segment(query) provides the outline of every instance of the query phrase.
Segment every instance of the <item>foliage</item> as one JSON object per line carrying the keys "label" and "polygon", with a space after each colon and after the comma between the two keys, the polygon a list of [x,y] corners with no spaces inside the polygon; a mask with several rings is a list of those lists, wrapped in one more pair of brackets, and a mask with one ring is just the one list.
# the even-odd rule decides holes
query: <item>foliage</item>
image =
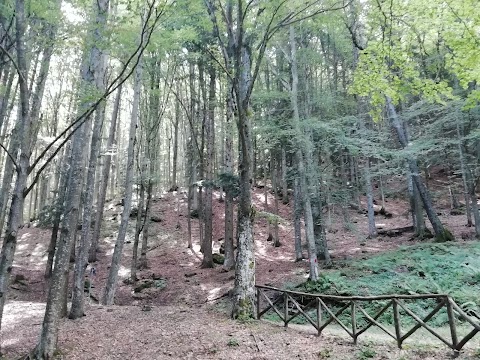
{"label": "foliage", "polygon": [[323,349],[325,350],[321,350],[318,354],[318,358],[321,359],[327,359],[332,357],[332,355],[333,351],[330,349]]}
{"label": "foliage", "polygon": [[375,350],[374,350],[368,346],[363,346],[357,355],[357,359],[360,360],[365,360],[373,358],[377,355],[376,354]]}
{"label": "foliage", "polygon": [[[325,271],[316,283],[308,281],[302,285],[301,289],[307,292],[340,295],[357,295],[362,296],[396,294],[426,294],[431,293],[448,294],[468,313],[480,311],[480,300],[478,296],[480,289],[480,261],[476,255],[480,250],[480,244],[476,242],[461,244],[425,244],[402,248],[397,251],[372,257],[366,260],[348,262],[341,270]],[[431,300],[408,301],[409,308],[423,318],[436,304]],[[447,315],[442,311],[428,322],[439,327],[447,323]],[[380,302],[363,303],[365,310],[370,313],[377,311],[384,305]],[[388,311],[379,319],[386,323],[392,324],[392,314]],[[402,321],[409,323],[413,321],[406,316],[402,316]]]}
{"label": "foliage", "polygon": [[227,346],[232,347],[237,347],[239,346],[239,342],[236,338],[232,338],[227,342]]}
{"label": "foliage", "polygon": [[57,216],[59,216],[63,211],[63,206],[57,202],[54,202],[56,203],[46,205],[41,209],[38,215],[38,226],[42,228],[47,228],[52,227]]}
{"label": "foliage", "polygon": [[238,176],[231,173],[219,173],[217,179],[216,184],[222,187],[226,193],[230,193],[233,197],[237,197],[240,193],[239,181],[239,177]]}
{"label": "foliage", "polygon": [[285,223],[285,219],[284,219],[280,216],[270,212],[264,211],[256,211],[256,215],[257,217],[266,219],[269,224],[278,224]]}

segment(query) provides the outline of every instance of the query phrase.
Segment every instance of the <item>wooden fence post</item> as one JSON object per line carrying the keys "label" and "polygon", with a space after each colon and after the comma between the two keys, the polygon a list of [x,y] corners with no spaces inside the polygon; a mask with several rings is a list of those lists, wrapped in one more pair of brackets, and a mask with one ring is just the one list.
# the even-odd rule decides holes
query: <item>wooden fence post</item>
{"label": "wooden fence post", "polygon": [[352,333],[353,341],[356,346],[357,343],[357,331],[356,312],[356,305],[354,301],[351,301],[351,308],[352,326]]}
{"label": "wooden fence post", "polygon": [[401,332],[401,328],[399,312],[397,301],[394,297],[392,300],[392,302],[394,321],[395,332],[397,340],[397,345],[400,350],[402,347],[402,343],[401,336],[402,338]]}
{"label": "wooden fence post", "polygon": [[260,288],[256,288],[256,319],[259,320],[260,320],[260,300],[261,290]]}
{"label": "wooden fence post", "polygon": [[321,330],[320,330],[322,318],[322,311],[319,297],[316,297],[316,303],[317,321],[317,336],[320,336],[321,334]]}
{"label": "wooden fence post", "polygon": [[456,358],[459,354],[459,350],[457,349],[458,343],[458,338],[456,329],[455,318],[452,305],[452,300],[449,295],[448,297],[447,295],[446,300],[447,312],[450,330],[451,334],[452,344],[454,348],[454,355]]}
{"label": "wooden fence post", "polygon": [[[453,350],[457,357],[464,345],[480,332],[480,324],[477,319],[472,318],[459,307],[451,297],[445,294],[417,294],[407,295],[401,294],[369,296],[348,296],[317,294],[310,294],[301,292],[284,290],[269,286],[256,285],[256,318],[260,319],[262,315],[271,309],[282,319],[286,328],[289,322],[299,315],[303,315],[317,330],[317,336],[321,335],[322,330],[335,321],[352,337],[355,344],[360,335],[372,326],[377,326],[397,341],[398,348],[402,348],[403,342],[422,327]],[[451,338],[451,343],[426,323],[441,310],[446,304]],[[404,304],[401,300],[419,300],[421,299],[431,299],[436,301],[436,307],[422,319]],[[371,317],[361,306],[360,302],[378,301],[381,300],[389,300],[380,311]],[[389,309],[391,304],[393,311],[393,316],[395,331],[395,335],[382,325],[379,319],[382,314]],[[474,329],[460,340],[457,333],[455,315],[472,325]],[[400,306],[405,313],[416,321],[416,325],[402,335],[400,316]],[[349,306],[351,310],[351,322],[352,330],[338,318]],[[356,314],[359,310],[369,323],[365,326],[358,327]],[[340,309],[332,310],[326,305],[329,300],[338,305],[339,301],[344,304]],[[273,301],[262,291],[274,291],[279,294]],[[316,309],[317,322],[306,312],[310,309]],[[263,296],[268,306],[261,311],[260,301]],[[289,318],[289,305],[290,301],[295,309]],[[297,303],[295,296],[312,300],[306,303],[300,299]],[[283,294],[283,312],[275,306],[281,303]],[[324,309],[327,315],[326,320],[322,323],[322,313]]]}

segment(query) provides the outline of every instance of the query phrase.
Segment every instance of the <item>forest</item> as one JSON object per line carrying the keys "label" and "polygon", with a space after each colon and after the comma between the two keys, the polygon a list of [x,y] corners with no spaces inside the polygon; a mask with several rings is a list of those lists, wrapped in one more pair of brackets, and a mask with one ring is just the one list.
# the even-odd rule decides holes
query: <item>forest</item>
{"label": "forest", "polygon": [[[0,262],[0,359],[389,359],[445,359],[453,355],[465,359],[479,359],[480,305],[480,217],[478,195],[480,176],[480,8],[476,0],[1,0],[0,7],[0,232],[2,243]],[[369,338],[356,338],[368,329]]]}

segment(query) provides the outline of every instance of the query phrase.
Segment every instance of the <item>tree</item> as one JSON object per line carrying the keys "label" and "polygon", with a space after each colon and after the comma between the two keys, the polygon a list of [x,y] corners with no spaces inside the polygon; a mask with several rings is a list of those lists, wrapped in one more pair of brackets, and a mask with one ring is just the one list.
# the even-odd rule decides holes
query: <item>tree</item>
{"label": "tree", "polygon": [[[123,204],[123,208],[120,227],[117,238],[108,277],[102,299],[102,303],[106,305],[113,305],[119,268],[130,214],[132,201],[132,195],[134,168],[134,145],[135,141],[138,118],[142,80],[142,61],[140,58],[135,69],[134,86],[134,93],[129,130],[129,138],[127,154],[127,160],[125,180],[125,188]],[[138,209],[140,214],[142,209]]]}

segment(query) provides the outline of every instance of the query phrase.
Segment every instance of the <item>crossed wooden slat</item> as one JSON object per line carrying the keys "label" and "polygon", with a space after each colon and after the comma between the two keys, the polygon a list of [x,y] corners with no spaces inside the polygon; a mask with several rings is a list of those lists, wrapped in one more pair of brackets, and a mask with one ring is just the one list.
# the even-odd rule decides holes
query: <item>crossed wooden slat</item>
{"label": "crossed wooden slat", "polygon": [[[317,329],[319,335],[330,323],[335,322],[352,337],[355,343],[359,336],[373,326],[377,327],[397,341],[397,345],[400,349],[404,341],[421,328],[425,329],[454,351],[457,356],[460,351],[480,330],[480,324],[466,313],[447,295],[438,294],[396,295],[366,296],[368,297],[312,294],[290,291],[264,286],[257,286],[257,319],[271,309],[279,316],[286,327],[295,317],[302,316],[313,326]],[[423,318],[418,317],[402,300],[414,300],[416,299],[434,299],[438,302],[435,308]],[[440,334],[427,323],[444,307],[446,306],[450,329],[450,340]],[[389,300],[379,311],[372,315],[362,308],[361,302],[380,300]],[[463,319],[474,327],[466,336],[459,340],[456,329],[456,317]],[[403,335],[400,323],[400,308],[409,316],[415,320],[416,324]],[[379,317],[392,307],[395,333],[391,331],[378,321]],[[342,322],[339,317],[350,307],[351,327]],[[335,312],[326,304],[326,300],[346,303]],[[368,323],[362,327],[357,327],[357,313],[361,313]],[[269,298],[263,290],[275,291],[283,294],[273,299]],[[311,299],[303,306],[294,296]],[[260,311],[260,299],[266,299],[267,307]],[[316,321],[306,311],[316,309],[317,313]],[[289,304],[293,305],[297,312],[289,316]],[[327,317],[322,323],[322,309],[327,313]],[[278,304],[283,301],[283,312],[277,308]]]}

